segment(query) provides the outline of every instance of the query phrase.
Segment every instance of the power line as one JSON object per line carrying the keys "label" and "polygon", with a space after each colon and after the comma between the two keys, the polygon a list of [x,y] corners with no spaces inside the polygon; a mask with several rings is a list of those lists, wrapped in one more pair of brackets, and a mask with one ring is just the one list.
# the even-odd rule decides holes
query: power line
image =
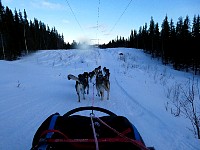
{"label": "power line", "polygon": [[66,0],[67,3],[76,21],[80,28],[83,32],[84,34],[84,31],[77,18],[73,10],[68,1],[69,0]]}
{"label": "power line", "polygon": [[98,5],[98,12],[97,16],[98,14],[97,19],[97,32],[99,30],[98,26],[99,28],[99,19],[100,7],[100,0],[99,0]]}
{"label": "power line", "polygon": [[98,2],[98,6],[97,19],[97,36],[96,34],[98,41],[98,46],[99,44],[99,40],[98,36],[99,30],[99,21],[100,7],[100,0]]}
{"label": "power line", "polygon": [[130,0],[128,4],[125,8],[124,10],[118,19],[115,23],[114,26],[113,26],[108,34],[109,35],[114,29],[119,22],[122,17],[130,5],[132,1],[133,0]]}
{"label": "power line", "polygon": [[[108,35],[113,31],[116,26],[120,21],[122,17],[123,16],[130,5],[132,1],[132,0],[129,1],[129,2],[122,13],[117,20],[107,35]],[[99,0],[98,1],[97,16],[97,29],[96,38],[98,41],[98,46],[99,44],[99,40],[98,36],[99,30],[99,23],[100,11],[100,7],[101,1]],[[84,31],[75,14],[71,6],[70,5],[68,0],[66,0],[67,3],[73,15],[73,16],[77,23],[80,28],[83,32],[84,34]]]}

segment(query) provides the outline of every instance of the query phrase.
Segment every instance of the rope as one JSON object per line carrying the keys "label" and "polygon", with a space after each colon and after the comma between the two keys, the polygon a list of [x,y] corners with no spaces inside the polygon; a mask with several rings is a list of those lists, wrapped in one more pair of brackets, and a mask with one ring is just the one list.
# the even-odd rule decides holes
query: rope
{"label": "rope", "polygon": [[94,114],[90,114],[90,115],[92,126],[93,133],[95,142],[96,150],[99,150],[99,147],[97,138],[96,134],[93,120]]}
{"label": "rope", "polygon": [[[93,90],[92,103],[92,107],[94,107],[94,87],[95,83],[93,83]],[[92,109],[92,113],[93,115],[93,111]]]}
{"label": "rope", "polygon": [[[92,107],[94,107],[94,89],[95,83],[93,83],[93,89],[92,102]],[[92,114],[94,114],[93,108],[92,110]]]}
{"label": "rope", "polygon": [[129,138],[124,135],[113,128],[111,127],[102,120],[100,118],[96,117],[96,119],[100,120],[99,121],[110,129],[118,135],[123,138],[127,141],[131,142],[132,143],[136,146],[142,149],[143,150],[147,150],[149,149],[145,147],[142,143],[135,140]]}

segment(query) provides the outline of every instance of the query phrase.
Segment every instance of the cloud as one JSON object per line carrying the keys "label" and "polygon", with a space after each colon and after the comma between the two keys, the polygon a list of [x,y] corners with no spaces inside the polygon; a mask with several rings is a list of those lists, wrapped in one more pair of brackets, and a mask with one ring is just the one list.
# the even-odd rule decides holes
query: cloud
{"label": "cloud", "polygon": [[14,1],[12,0],[3,0],[6,2],[4,3],[10,3]]}
{"label": "cloud", "polygon": [[65,19],[64,20],[63,18],[62,23],[67,24],[71,23],[70,22],[69,20]]}
{"label": "cloud", "polygon": [[60,4],[58,3],[49,2],[48,0],[33,0],[32,2],[31,0],[31,5],[36,8],[40,8],[44,9],[45,7],[45,9],[58,10],[63,8],[64,7]]}
{"label": "cloud", "polygon": [[87,29],[97,29],[98,26],[96,25],[92,26],[88,26]]}
{"label": "cloud", "polygon": [[87,29],[97,29],[103,33],[107,32],[107,26],[103,24],[98,25],[100,26],[95,25],[93,26],[88,26]]}
{"label": "cloud", "polygon": [[[12,5],[14,2],[14,0],[3,0],[2,4],[5,6]],[[0,1],[1,1],[2,0],[0,0]]]}
{"label": "cloud", "polygon": [[106,36],[113,35],[111,33],[105,33],[104,36]]}
{"label": "cloud", "polygon": [[61,5],[57,3],[52,3],[47,1],[43,1],[41,2],[44,7],[46,7],[50,9],[58,9],[62,7]]}

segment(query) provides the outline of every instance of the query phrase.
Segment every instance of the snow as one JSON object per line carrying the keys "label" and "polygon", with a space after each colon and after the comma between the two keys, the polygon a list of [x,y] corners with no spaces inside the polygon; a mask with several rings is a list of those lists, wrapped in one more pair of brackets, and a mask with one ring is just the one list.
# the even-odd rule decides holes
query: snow
{"label": "snow", "polygon": [[[92,48],[85,50],[81,49],[71,50],[50,50],[44,51],[42,50],[25,57],[23,57],[19,60],[10,62],[6,61],[0,61],[0,117],[0,150],[26,150],[31,148],[32,140],[35,133],[38,128],[45,119],[53,113],[58,112],[62,115],[72,109],[82,106],[98,106],[109,110],[118,115],[127,117],[136,127],[140,133],[147,146],[153,146],[157,150],[200,150],[200,141],[194,137],[193,133],[187,128],[193,128],[187,118],[181,117],[173,117],[165,108],[168,99],[166,95],[167,88],[177,83],[182,83],[187,82],[188,78],[192,78],[192,74],[174,70],[169,66],[164,66],[157,60],[153,59],[148,55],[137,49],[118,48],[108,49],[102,49]],[[90,82],[90,91],[85,100],[81,99],[79,104],[74,86],[76,81],[66,79],[68,74],[72,74],[77,75],[86,71],[89,72],[100,65],[109,68],[111,74],[110,78],[111,86],[110,99],[101,101],[96,95],[96,90]],[[82,112],[83,115],[88,115],[88,112]],[[99,113],[95,115],[103,115]],[[123,55],[118,54],[123,53]]]}

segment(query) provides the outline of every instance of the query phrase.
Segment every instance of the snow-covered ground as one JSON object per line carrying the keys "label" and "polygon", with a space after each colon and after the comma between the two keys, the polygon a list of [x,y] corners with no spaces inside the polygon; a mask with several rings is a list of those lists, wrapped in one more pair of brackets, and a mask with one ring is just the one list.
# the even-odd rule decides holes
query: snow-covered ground
{"label": "snow-covered ground", "polygon": [[[173,70],[169,66],[164,66],[156,60],[150,59],[152,58],[140,50],[134,49],[119,48],[115,49],[93,49],[86,50],[57,50],[39,51],[26,57],[21,58],[20,60],[10,62],[6,61],[0,61],[0,139],[0,150],[26,150],[31,148],[32,140],[37,129],[46,118],[53,113],[58,112],[62,115],[68,111],[77,107],[95,105],[110,110],[116,114],[127,117],[137,128],[144,140],[147,146],[154,146],[156,150],[200,150],[200,141],[195,138],[193,134],[188,128],[192,128],[189,120],[183,117],[173,117],[170,113],[166,111],[165,107],[168,100],[166,95],[167,87],[171,86],[175,83],[185,83],[189,78],[193,78],[191,74]],[[90,82],[90,93],[86,96],[86,100],[81,99],[79,104],[74,86],[76,81],[66,79],[68,74],[72,74],[77,75],[86,71],[91,71],[100,65],[109,68],[111,74],[110,79],[111,85],[110,100],[101,100],[96,95],[96,91],[94,88],[94,98],[93,95],[93,84]],[[123,55],[118,54],[123,53]]]}

